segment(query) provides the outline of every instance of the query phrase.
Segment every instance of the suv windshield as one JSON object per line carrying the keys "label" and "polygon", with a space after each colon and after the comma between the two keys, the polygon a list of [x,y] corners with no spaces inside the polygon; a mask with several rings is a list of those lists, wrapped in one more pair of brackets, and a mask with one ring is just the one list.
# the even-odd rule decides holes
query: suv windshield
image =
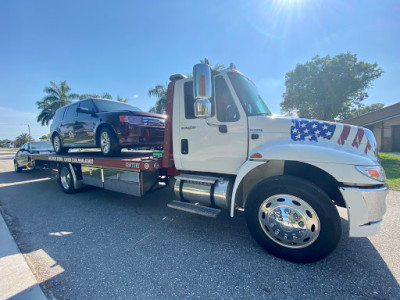
{"label": "suv windshield", "polygon": [[105,112],[124,111],[141,111],[140,109],[134,106],[125,103],[109,100],[99,100],[93,99],[93,100],[99,111],[100,112]]}
{"label": "suv windshield", "polygon": [[253,82],[244,76],[238,73],[234,72],[228,72],[228,75],[231,81],[236,93],[244,108],[248,116],[261,115],[272,115],[270,111],[259,94]]}

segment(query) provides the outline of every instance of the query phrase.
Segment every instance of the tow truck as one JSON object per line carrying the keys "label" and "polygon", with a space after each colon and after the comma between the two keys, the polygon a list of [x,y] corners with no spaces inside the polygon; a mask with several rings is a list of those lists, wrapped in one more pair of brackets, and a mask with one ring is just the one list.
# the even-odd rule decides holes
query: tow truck
{"label": "tow truck", "polygon": [[32,155],[29,160],[45,162],[58,170],[58,182],[64,193],[75,193],[85,185],[89,185],[141,197],[163,186],[173,187],[176,199],[167,205],[172,208],[209,217],[216,217],[222,209],[228,209],[232,218],[240,210],[244,211],[250,233],[261,246],[275,256],[298,263],[314,262],[324,258],[336,248],[342,233],[340,217],[336,206],[347,208],[349,220],[349,236],[354,237],[365,237],[378,233],[386,208],[385,200],[388,192],[384,171],[379,162],[377,146],[373,133],[368,129],[344,124],[290,117],[277,117],[272,115],[259,95],[253,82],[233,67],[218,72],[211,69],[207,61],[194,66],[192,78],[179,74],[171,76],[167,91],[166,124],[162,152],[123,152],[120,157],[107,158],[98,153],[71,153],[63,155]]}

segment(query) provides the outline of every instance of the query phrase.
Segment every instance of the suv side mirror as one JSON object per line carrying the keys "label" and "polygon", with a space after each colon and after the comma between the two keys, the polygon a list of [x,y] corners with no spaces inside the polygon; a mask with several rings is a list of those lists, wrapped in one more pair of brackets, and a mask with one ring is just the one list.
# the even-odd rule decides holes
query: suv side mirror
{"label": "suv side mirror", "polygon": [[194,106],[194,113],[196,118],[206,118],[210,117],[211,113],[211,104],[210,99],[212,95],[211,72],[210,66],[207,64],[196,64],[193,69],[193,93],[195,101]]}

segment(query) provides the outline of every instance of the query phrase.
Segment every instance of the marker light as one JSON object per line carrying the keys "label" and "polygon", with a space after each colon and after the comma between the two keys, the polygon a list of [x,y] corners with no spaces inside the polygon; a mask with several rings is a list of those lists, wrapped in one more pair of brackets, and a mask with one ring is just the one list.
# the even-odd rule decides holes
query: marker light
{"label": "marker light", "polygon": [[372,179],[384,182],[386,178],[385,173],[383,168],[379,166],[356,166],[356,169],[363,174]]}
{"label": "marker light", "polygon": [[250,158],[262,158],[263,157],[262,154],[259,153],[255,153],[251,155]]}

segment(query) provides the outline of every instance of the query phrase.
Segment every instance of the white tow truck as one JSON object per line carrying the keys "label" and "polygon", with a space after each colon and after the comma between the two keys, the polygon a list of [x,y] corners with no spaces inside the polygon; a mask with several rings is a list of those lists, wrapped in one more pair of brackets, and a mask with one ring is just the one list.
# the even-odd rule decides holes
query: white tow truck
{"label": "white tow truck", "polygon": [[384,171],[379,162],[376,142],[372,132],[367,129],[343,124],[297,118],[274,117],[267,108],[251,80],[232,68],[217,72],[211,70],[208,64],[194,65],[193,76],[171,75],[167,93],[166,124],[163,151],[160,157],[149,153],[123,153],[120,157],[106,158],[94,153],[71,153],[63,155],[31,155],[30,161],[45,161],[58,169],[58,180],[63,191],[67,193],[77,192],[83,185],[91,185],[140,197],[164,185],[174,188],[176,199],[167,205],[172,208],[215,218],[222,209],[229,209],[233,218],[237,210],[244,210],[249,230],[257,242],[273,255],[295,262],[312,262],[324,258],[337,246],[342,232],[340,217],[335,206],[347,208],[351,237],[365,237],[378,233],[386,207],[385,200],[388,192]]}

